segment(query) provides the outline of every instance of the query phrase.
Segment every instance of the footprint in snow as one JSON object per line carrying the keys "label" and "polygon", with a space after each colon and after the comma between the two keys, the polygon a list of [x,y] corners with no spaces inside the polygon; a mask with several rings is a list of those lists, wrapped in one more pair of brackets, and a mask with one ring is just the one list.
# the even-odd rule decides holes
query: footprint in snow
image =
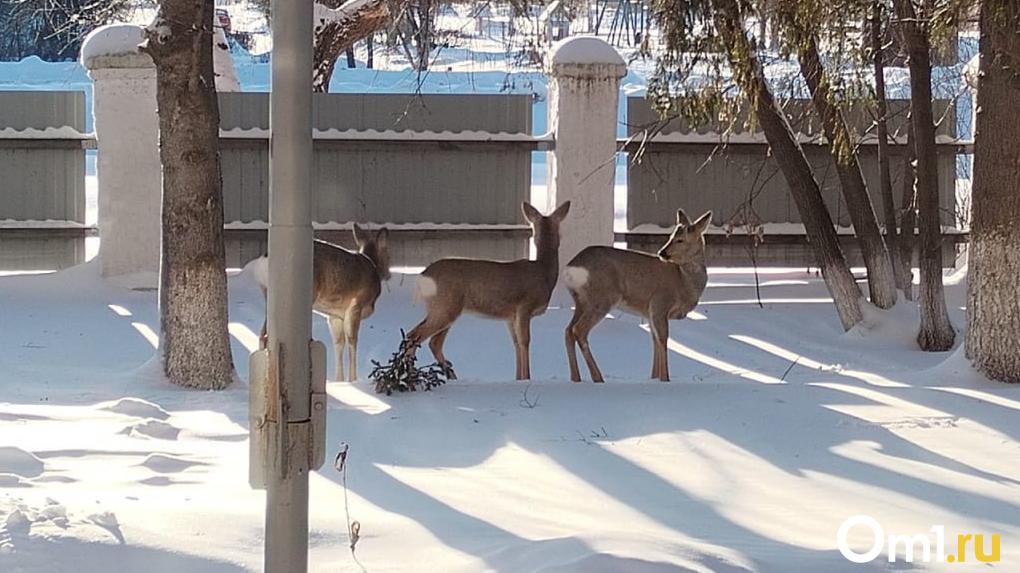
{"label": "footprint in snow", "polygon": [[0,482],[6,487],[21,485],[23,479],[31,479],[41,476],[45,469],[45,463],[37,457],[31,453],[16,447],[0,447]]}
{"label": "footprint in snow", "polygon": [[209,465],[205,463],[185,458],[163,454],[150,454],[140,465],[146,467],[155,472],[164,474],[177,473],[184,471],[191,467]]}
{"label": "footprint in snow", "polygon": [[156,404],[137,398],[128,397],[115,401],[102,403],[97,406],[99,409],[124,415],[142,418],[151,418],[159,420],[165,420],[169,418],[170,414]]}
{"label": "footprint in snow", "polygon": [[140,436],[150,438],[168,440],[176,440],[181,430],[178,428],[166,422],[153,419],[142,421],[125,427],[120,433],[129,436]]}

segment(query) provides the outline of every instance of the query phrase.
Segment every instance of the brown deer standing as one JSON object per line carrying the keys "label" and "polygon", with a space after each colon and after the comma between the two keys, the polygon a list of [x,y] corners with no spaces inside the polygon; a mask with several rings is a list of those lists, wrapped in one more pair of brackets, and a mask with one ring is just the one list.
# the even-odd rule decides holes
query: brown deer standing
{"label": "brown deer standing", "polygon": [[544,216],[528,203],[522,203],[522,210],[532,229],[537,255],[534,261],[525,259],[508,262],[459,258],[442,259],[431,264],[423,272],[418,282],[418,297],[425,302],[427,316],[408,334],[409,352],[414,352],[425,339],[430,339],[429,346],[437,361],[452,375],[451,363],[443,355],[443,345],[453,323],[464,311],[507,321],[516,351],[516,380],[530,379],[530,323],[532,318],[545,312],[558,276],[558,253],[560,238],[560,224],[569,211],[570,201],[559,206],[550,216]]}
{"label": "brown deer standing", "polygon": [[571,380],[577,383],[581,381],[574,345],[579,346],[594,382],[604,382],[603,376],[591,352],[588,335],[613,307],[619,307],[641,315],[649,321],[653,345],[652,378],[669,381],[667,346],[669,319],[682,319],[696,306],[707,283],[704,233],[711,221],[710,210],[692,224],[682,209],[677,211],[677,224],[668,241],[658,252],[657,257],[646,253],[601,246],[587,247],[572,259],[564,270],[563,279],[575,302],[575,312],[565,332],[565,337]]}
{"label": "brown deer standing", "polygon": [[[324,241],[315,240],[313,251],[313,309],[326,316],[333,340],[336,359],[336,380],[356,381],[357,377],[357,351],[360,323],[374,312],[375,303],[381,292],[381,283],[390,277],[387,243],[388,229],[382,228],[373,235],[367,233],[355,224],[353,232],[358,251],[352,251]],[[265,294],[268,283],[268,259],[264,257],[257,261],[256,276]],[[264,321],[260,338],[261,347],[265,347],[268,338]],[[344,378],[344,351],[349,352],[349,370]]]}

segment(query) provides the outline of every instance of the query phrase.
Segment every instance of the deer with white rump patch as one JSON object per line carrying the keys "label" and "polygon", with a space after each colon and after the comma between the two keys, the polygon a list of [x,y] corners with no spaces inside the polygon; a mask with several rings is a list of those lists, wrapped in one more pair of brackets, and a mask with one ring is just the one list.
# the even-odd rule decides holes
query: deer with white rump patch
{"label": "deer with white rump patch", "polygon": [[579,383],[581,379],[574,345],[579,347],[594,382],[603,382],[604,378],[591,352],[588,337],[590,332],[615,306],[639,314],[649,321],[653,346],[652,378],[669,381],[667,346],[669,319],[682,319],[696,306],[707,283],[704,233],[711,221],[711,212],[705,213],[692,224],[682,209],[677,211],[677,223],[666,244],[658,251],[657,256],[641,252],[594,245],[584,249],[568,263],[563,273],[563,280],[575,302],[574,315],[566,329],[565,337],[571,380]]}
{"label": "deer with white rump patch", "polygon": [[[357,351],[360,322],[373,314],[376,301],[381,292],[381,283],[390,277],[388,247],[387,249],[388,230],[383,228],[374,233],[368,233],[355,223],[353,230],[357,251],[351,251],[328,242],[315,239],[313,251],[313,310],[326,316],[334,344],[337,380],[355,381],[357,377]],[[264,295],[268,286],[268,257],[264,257],[254,262],[256,277],[262,288]],[[265,322],[261,330],[260,343],[263,348],[268,342]],[[349,368],[345,378],[344,361],[344,352],[349,352]]]}
{"label": "deer with white rump patch", "polygon": [[442,259],[431,264],[423,272],[417,283],[418,298],[426,303],[427,317],[408,333],[409,351],[413,353],[424,340],[429,339],[429,346],[437,361],[452,375],[452,369],[443,352],[443,346],[452,324],[464,311],[507,321],[516,351],[516,380],[530,379],[530,323],[532,318],[545,312],[557,280],[559,260],[560,224],[568,213],[570,201],[559,206],[550,216],[544,216],[528,203],[522,203],[522,210],[532,229],[537,255],[536,260],[525,259],[508,262],[460,258]]}

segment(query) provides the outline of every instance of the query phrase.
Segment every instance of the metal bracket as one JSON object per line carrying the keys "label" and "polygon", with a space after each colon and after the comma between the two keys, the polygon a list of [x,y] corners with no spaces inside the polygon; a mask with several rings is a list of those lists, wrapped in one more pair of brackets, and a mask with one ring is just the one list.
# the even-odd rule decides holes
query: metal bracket
{"label": "metal bracket", "polygon": [[[266,489],[269,471],[280,471],[285,478],[290,462],[286,459],[290,451],[291,432],[309,431],[311,440],[308,449],[306,462],[310,469],[318,469],[325,463],[327,398],[326,391],[326,347],[321,341],[311,340],[309,344],[310,406],[310,419],[306,421],[288,422],[287,401],[280,390],[278,375],[280,364],[270,349],[262,349],[251,353],[249,364],[249,484],[254,489]],[[306,430],[299,430],[298,425],[311,426]],[[269,460],[274,455],[277,459]]]}
{"label": "metal bracket", "polygon": [[268,449],[269,442],[268,437],[270,423],[269,406],[270,385],[272,384],[270,369],[272,363],[270,349],[260,349],[251,354],[249,362],[249,484],[254,489],[266,489]]}
{"label": "metal bracket", "polygon": [[325,457],[327,399],[326,390],[326,347],[321,341],[311,340],[309,348],[311,393],[310,400],[311,442],[308,463],[310,469],[318,469],[325,463]]}

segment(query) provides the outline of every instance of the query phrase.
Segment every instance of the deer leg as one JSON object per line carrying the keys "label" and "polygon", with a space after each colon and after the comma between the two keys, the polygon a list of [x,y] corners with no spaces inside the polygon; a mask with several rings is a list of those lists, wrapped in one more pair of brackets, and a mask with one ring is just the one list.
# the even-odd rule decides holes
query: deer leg
{"label": "deer leg", "polygon": [[432,336],[429,342],[430,349],[438,364],[442,367],[447,378],[455,381],[456,377],[452,369],[452,363],[446,359],[443,350],[443,346],[450,329],[449,327]]}
{"label": "deer leg", "polygon": [[659,370],[660,366],[659,347],[656,335],[654,329],[649,328],[649,331],[652,345],[653,353],[652,365],[650,377],[652,379],[656,379],[661,375]]}
{"label": "deer leg", "polygon": [[346,345],[346,337],[344,319],[338,316],[328,315],[327,320],[333,340],[336,366],[335,375],[337,381],[344,381],[344,353]]}
{"label": "deer leg", "polygon": [[343,323],[344,331],[348,347],[349,357],[349,369],[348,380],[354,383],[357,379],[357,354],[358,338],[362,316],[362,308],[358,305],[351,305],[347,311]]}
{"label": "deer leg", "polygon": [[518,364],[516,380],[530,380],[530,327],[531,315],[529,311],[521,310],[515,314],[513,328],[516,332],[515,340],[517,348],[518,359],[517,360]]}
{"label": "deer leg", "polygon": [[668,315],[664,313],[655,313],[651,315],[651,328],[653,335],[653,377],[657,377],[660,381],[669,382],[668,363],[668,358],[666,344],[668,337]]}
{"label": "deer leg", "polygon": [[577,341],[574,333],[574,329],[582,312],[579,307],[575,298],[575,309],[573,317],[565,330],[565,341],[570,373],[570,378],[572,382],[580,382],[581,380],[576,353],[576,348]]}
{"label": "deer leg", "polygon": [[520,380],[521,366],[521,358],[519,334],[516,325],[516,321],[515,317],[510,319],[507,323],[513,342],[515,359],[515,379]]}
{"label": "deer leg", "polygon": [[573,331],[579,347],[584,358],[593,381],[599,383],[605,382],[603,376],[595,361],[590,348],[588,337],[590,332],[605,316],[607,309],[606,310],[594,311],[590,310],[584,313],[575,325]]}
{"label": "deer leg", "polygon": [[427,316],[407,334],[408,345],[407,350],[408,354],[413,355],[424,340],[429,339],[433,337],[440,332],[448,329],[460,314],[459,308],[456,312],[449,311],[442,313],[429,309]]}

